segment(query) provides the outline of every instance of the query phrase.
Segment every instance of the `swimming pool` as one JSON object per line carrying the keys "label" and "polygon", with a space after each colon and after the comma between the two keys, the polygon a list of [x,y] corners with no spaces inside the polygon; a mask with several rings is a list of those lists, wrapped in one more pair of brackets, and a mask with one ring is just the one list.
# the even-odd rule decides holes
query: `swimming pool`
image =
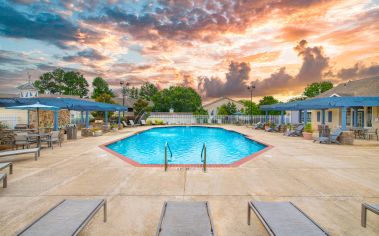
{"label": "swimming pool", "polygon": [[164,164],[164,151],[165,143],[167,142],[172,152],[172,158],[169,154],[169,164],[202,164],[201,155],[203,145],[205,142],[207,149],[207,164],[232,164],[261,151],[265,149],[267,146],[250,139],[239,133],[226,130],[222,128],[192,126],[176,126],[170,127],[153,128],[136,134],[126,138],[104,146],[113,152],[140,164]]}

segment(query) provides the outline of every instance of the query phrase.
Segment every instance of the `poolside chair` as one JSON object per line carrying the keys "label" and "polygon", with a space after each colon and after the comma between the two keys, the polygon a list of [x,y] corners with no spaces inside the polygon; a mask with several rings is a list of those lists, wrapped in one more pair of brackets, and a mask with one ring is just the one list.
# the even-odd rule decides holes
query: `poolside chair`
{"label": "poolside chair", "polygon": [[135,126],[135,124],[133,120],[129,120],[129,124],[132,126]]}
{"label": "poolside chair", "polygon": [[328,144],[333,143],[340,144],[339,140],[338,142],[338,138],[342,133],[343,131],[339,128],[338,128],[327,137],[320,137],[314,140],[314,142],[319,142],[324,144]]}
{"label": "poolside chair", "polygon": [[262,223],[270,235],[281,236],[305,236],[310,235],[314,236],[321,235],[328,235],[328,233],[323,229],[314,221],[292,203],[290,202],[270,202],[250,201],[248,204],[248,225],[250,225],[251,211],[252,209],[256,215]]}
{"label": "poolside chair", "polygon": [[103,207],[104,209],[104,222],[106,222],[107,216],[107,204],[106,199],[65,199],[51,209],[19,233],[16,235],[28,236],[32,236],[36,235],[41,236],[48,236],[52,235],[56,236],[77,235],[81,232],[98,211]]}
{"label": "poolside chair", "polygon": [[125,121],[121,121],[124,127],[127,127],[128,126],[126,122]]}
{"label": "poolside chair", "polygon": [[374,129],[376,130],[368,130],[366,134],[366,135],[369,141],[370,139],[371,141],[371,137],[375,137],[376,136],[377,141],[379,141],[379,137],[378,128]]}
{"label": "poolside chair", "polygon": [[146,125],[146,121],[145,120],[141,120],[141,125]]}
{"label": "poolside chair", "polygon": [[363,203],[361,209],[361,225],[362,227],[366,227],[367,217],[367,210],[368,210],[378,215],[379,215],[379,204],[375,204]]}
{"label": "poolside chair", "polygon": [[3,184],[3,188],[7,188],[7,174],[5,173],[0,173],[0,180],[2,180]]}
{"label": "poolside chair", "polygon": [[47,146],[50,147],[53,149],[53,144],[54,142],[58,143],[61,148],[61,146],[60,131],[52,131],[49,136],[45,139],[42,139],[41,142],[45,142],[49,145]]}
{"label": "poolside chair", "polygon": [[280,128],[280,124],[278,124],[273,127],[271,127],[264,131],[269,132],[279,132]]}
{"label": "poolside chair", "polygon": [[209,206],[208,202],[165,202],[162,211],[160,220],[156,234],[156,236],[163,236],[186,235],[204,235],[214,236],[215,232],[211,217]]}
{"label": "poolside chair", "polygon": [[293,137],[297,136],[301,136],[304,128],[304,126],[305,125],[301,124],[299,125],[298,125],[296,129],[292,131],[289,131],[284,135]]}
{"label": "poolside chair", "polygon": [[259,121],[256,125],[255,123],[254,129],[264,129],[264,124],[260,122]]}
{"label": "poolside chair", "polygon": [[28,136],[28,133],[24,132],[16,133],[16,135],[14,137],[14,145],[18,150],[18,146],[22,146],[23,150],[26,146],[26,148],[29,148],[31,143]]}

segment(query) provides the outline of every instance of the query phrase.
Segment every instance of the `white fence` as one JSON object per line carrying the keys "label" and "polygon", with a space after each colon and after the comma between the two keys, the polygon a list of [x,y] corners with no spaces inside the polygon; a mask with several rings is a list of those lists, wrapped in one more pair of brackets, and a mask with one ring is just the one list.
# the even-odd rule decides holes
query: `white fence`
{"label": "white fence", "polygon": [[[164,123],[171,124],[235,124],[246,125],[251,123],[255,124],[259,122],[264,123],[266,122],[266,115],[255,115],[251,116],[247,115],[238,115],[220,116],[198,115],[178,115],[174,114],[172,115],[150,115],[147,120],[163,120]],[[280,115],[269,115],[268,118],[269,122],[277,124],[280,123],[281,117]],[[284,121],[286,124],[290,122],[290,116],[284,116]]]}

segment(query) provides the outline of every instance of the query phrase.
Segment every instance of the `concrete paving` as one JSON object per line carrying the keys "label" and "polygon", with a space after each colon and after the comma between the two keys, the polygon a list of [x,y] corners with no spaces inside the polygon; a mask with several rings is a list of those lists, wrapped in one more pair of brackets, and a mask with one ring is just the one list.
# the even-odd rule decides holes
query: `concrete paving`
{"label": "concrete paving", "polygon": [[139,127],[126,129],[99,137],[84,138],[73,141],[65,141],[61,147],[42,150],[39,161],[34,161],[33,155],[17,156],[0,161],[14,161],[14,174],[9,176],[7,189],[0,188],[0,235],[13,235],[61,200],[67,198],[108,198],[108,223],[103,223],[102,214],[98,214],[83,231],[82,235],[154,235],[159,219],[163,203],[168,200],[180,200],[209,201],[217,235],[268,235],[256,216],[252,213],[252,224],[247,226],[247,203],[250,199],[273,201],[291,201],[323,227],[332,235],[379,235],[379,216],[369,213],[367,228],[360,227],[360,209],[362,202],[370,202],[379,203],[379,147],[371,145],[367,146],[349,146],[317,144],[300,138],[285,137],[280,134],[267,133],[240,126],[223,126],[224,128],[238,131],[260,141],[273,145],[273,148],[238,167],[224,168],[208,168],[208,173],[203,173],[200,168],[171,168],[165,173],[162,168],[136,167],[101,149],[99,145],[150,127]]}

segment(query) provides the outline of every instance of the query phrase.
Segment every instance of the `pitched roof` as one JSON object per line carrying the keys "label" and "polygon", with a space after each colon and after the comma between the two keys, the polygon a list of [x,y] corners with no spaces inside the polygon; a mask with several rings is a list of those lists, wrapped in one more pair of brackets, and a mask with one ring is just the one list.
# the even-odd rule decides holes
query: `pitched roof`
{"label": "pitched roof", "polygon": [[23,84],[17,87],[17,89],[22,90],[36,90],[36,89],[33,85],[33,84],[29,82],[24,84]]}
{"label": "pitched roof", "polygon": [[203,107],[206,107],[213,104],[223,100],[228,100],[228,101],[233,103],[240,104],[242,106],[244,105],[240,102],[239,102],[227,97],[222,97],[213,101],[203,105]]}
{"label": "pitched roof", "polygon": [[358,80],[350,81],[343,83],[342,83],[331,89],[317,96],[317,98],[328,97],[335,95],[342,96],[340,97],[347,96],[379,96],[379,76],[375,77]]}

